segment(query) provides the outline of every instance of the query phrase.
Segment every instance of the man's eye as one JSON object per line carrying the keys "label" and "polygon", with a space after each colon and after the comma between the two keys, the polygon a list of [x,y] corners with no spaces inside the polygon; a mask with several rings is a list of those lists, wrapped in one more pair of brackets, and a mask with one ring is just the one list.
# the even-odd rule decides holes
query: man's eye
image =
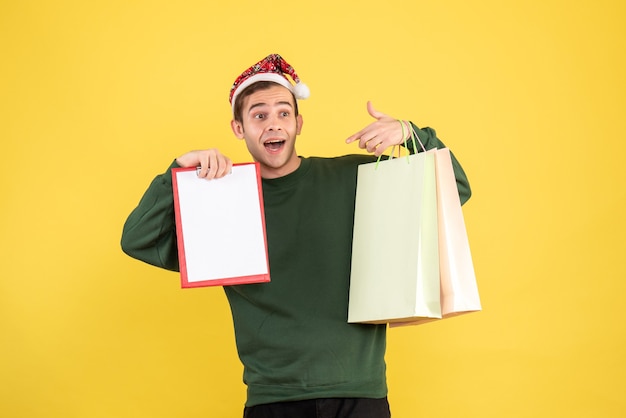
{"label": "man's eye", "polygon": [[282,113],[281,111],[281,116],[285,117],[289,116],[289,112],[285,111],[283,111]]}
{"label": "man's eye", "polygon": [[254,118],[259,119],[264,119],[265,117],[265,115],[263,114],[258,114],[254,115]]}

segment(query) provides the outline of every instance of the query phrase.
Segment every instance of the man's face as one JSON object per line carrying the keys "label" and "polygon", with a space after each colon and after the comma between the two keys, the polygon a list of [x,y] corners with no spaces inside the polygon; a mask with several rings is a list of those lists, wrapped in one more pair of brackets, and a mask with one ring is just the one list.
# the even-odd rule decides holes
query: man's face
{"label": "man's face", "polygon": [[291,92],[283,86],[277,85],[267,89],[256,91],[244,99],[241,118],[242,122],[232,121],[231,126],[236,136],[240,139],[245,139],[248,150],[254,160],[260,163],[261,173],[262,178],[275,178],[284,176],[296,170],[301,165],[295,149],[296,136],[300,134],[302,126],[302,115],[295,116],[294,98]]}

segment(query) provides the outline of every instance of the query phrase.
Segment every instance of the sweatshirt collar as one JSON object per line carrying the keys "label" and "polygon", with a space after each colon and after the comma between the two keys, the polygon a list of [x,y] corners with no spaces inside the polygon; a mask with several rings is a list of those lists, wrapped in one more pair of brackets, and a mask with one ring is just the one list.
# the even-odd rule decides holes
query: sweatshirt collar
{"label": "sweatshirt collar", "polygon": [[262,179],[263,187],[275,188],[279,188],[288,187],[297,184],[299,180],[306,176],[310,169],[311,162],[312,161],[308,158],[301,157],[301,163],[299,167],[293,172],[284,176],[272,179]]}

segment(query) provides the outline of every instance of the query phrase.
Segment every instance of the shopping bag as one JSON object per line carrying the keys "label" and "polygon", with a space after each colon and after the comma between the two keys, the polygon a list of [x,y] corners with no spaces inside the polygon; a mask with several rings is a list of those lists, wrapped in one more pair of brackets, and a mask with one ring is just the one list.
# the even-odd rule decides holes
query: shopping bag
{"label": "shopping bag", "polygon": [[418,153],[410,156],[361,165],[358,169],[348,313],[348,323],[384,323],[403,322],[425,318],[441,318],[436,194],[434,153]]}
{"label": "shopping bag", "polygon": [[[448,148],[426,151],[435,155],[438,217],[439,259],[442,318],[447,318],[466,313],[481,311],[481,305],[468,238],[452,164],[451,154]],[[414,325],[432,321],[429,319],[422,319],[418,320],[392,324],[391,326]]]}

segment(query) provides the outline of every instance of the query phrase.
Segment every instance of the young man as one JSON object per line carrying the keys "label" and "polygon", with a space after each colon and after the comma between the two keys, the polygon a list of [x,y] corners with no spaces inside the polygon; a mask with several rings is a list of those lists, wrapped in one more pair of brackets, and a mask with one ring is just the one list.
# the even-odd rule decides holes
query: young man
{"label": "young man", "polygon": [[[247,70],[234,82],[229,99],[233,108],[232,130],[237,138],[244,140],[252,158],[260,164],[261,171],[271,282],[223,287],[232,311],[238,354],[244,366],[244,381],[249,389],[243,417],[336,417],[381,418],[390,417],[385,372],[386,325],[347,324],[347,313],[357,168],[360,164],[372,162],[390,146],[402,144],[409,134],[409,122],[397,120],[377,111],[368,102],[368,111],[375,121],[345,140],[348,144],[354,142],[374,155],[349,155],[333,158],[306,158],[298,156],[294,143],[304,124],[296,100],[308,97],[308,92],[293,69],[280,56],[272,54]],[[124,226],[122,248],[130,256],[160,267],[177,271],[178,265],[171,172],[172,167],[202,167],[198,176],[211,180],[226,176],[232,167],[230,159],[215,148],[185,153],[175,160],[166,172],[156,177]],[[419,129],[413,125],[421,141],[427,149],[444,147],[431,128]],[[469,183],[458,162],[452,158],[462,203],[470,197]],[[406,213],[382,213],[381,228],[387,216],[410,216]],[[286,73],[293,79],[295,86],[285,77]]]}

